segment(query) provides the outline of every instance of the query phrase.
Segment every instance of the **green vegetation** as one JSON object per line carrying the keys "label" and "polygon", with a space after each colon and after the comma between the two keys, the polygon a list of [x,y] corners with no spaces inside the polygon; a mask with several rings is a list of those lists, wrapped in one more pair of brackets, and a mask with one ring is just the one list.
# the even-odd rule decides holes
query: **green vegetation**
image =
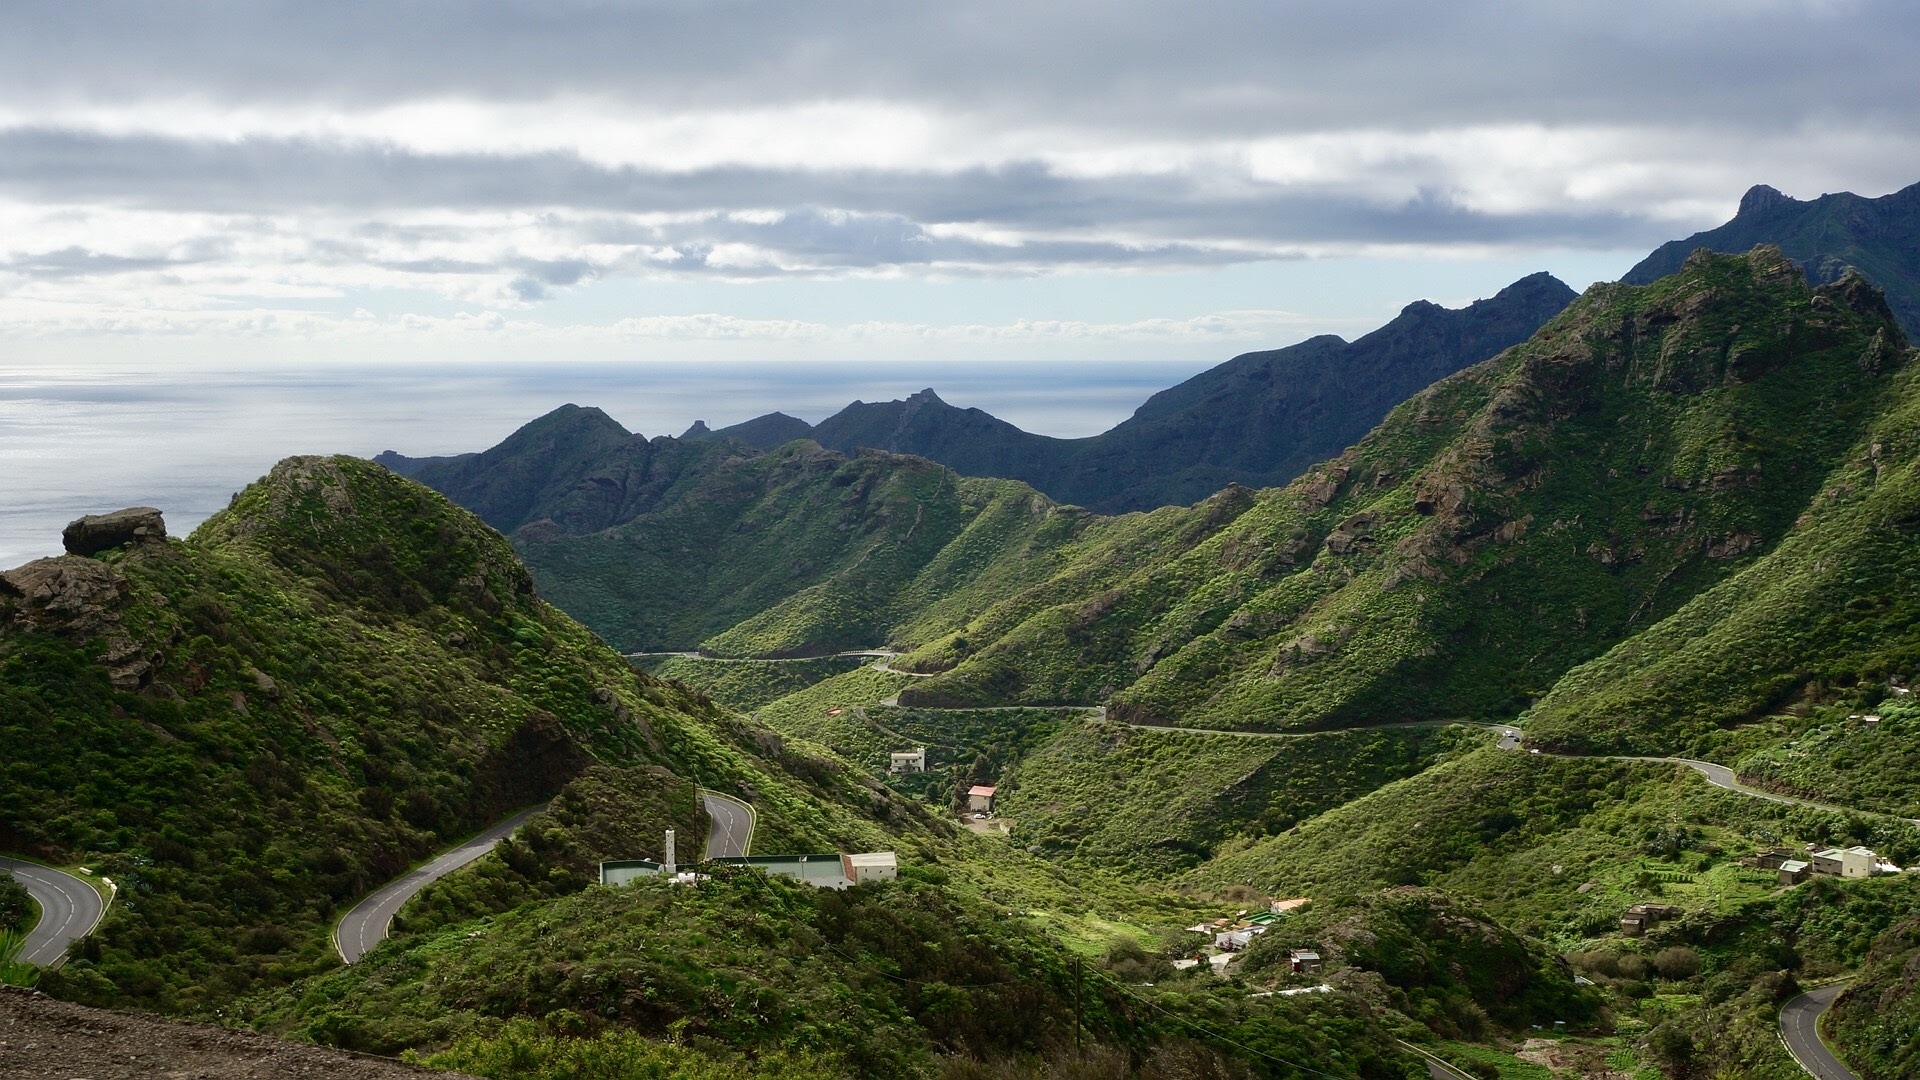
{"label": "green vegetation", "polygon": [[1599,1015],[1599,996],[1578,987],[1569,968],[1537,943],[1527,941],[1469,903],[1435,890],[1404,887],[1312,905],[1256,939],[1245,960],[1247,975],[1289,972],[1287,949],[1311,946],[1325,958],[1330,973],[1343,967],[1373,973],[1388,988],[1391,1007],[1444,1037],[1479,1037],[1561,1020],[1581,1027]]}
{"label": "green vegetation", "polygon": [[122,894],[79,958],[45,980],[46,989],[81,1000],[190,1011],[334,965],[325,930],[345,906],[451,840],[554,792],[591,763],[659,766],[721,790],[755,791],[766,836],[809,847],[878,840],[872,793],[858,776],[828,761],[780,757],[760,744],[767,735],[676,687],[638,675],[589,633],[533,596],[530,580],[502,539],[434,493],[360,460],[334,458],[285,461],[184,542],[144,543],[94,559],[45,560],[8,573],[0,611],[0,846],[63,862],[84,861],[118,881]]}
{"label": "green vegetation", "polygon": [[1319,734],[1298,739],[1253,738],[1131,728],[1114,722],[1074,723],[1028,755],[1005,777],[997,803],[1001,815],[1015,820],[1013,840],[1020,845],[1035,845],[1049,857],[1100,867],[1137,880],[1163,880],[1195,866],[1227,846],[1243,847],[1388,783],[1418,773],[1451,748],[1486,740],[1482,730],[1437,728]]}
{"label": "green vegetation", "polygon": [[1889,676],[1909,676],[1920,663],[1920,560],[1912,536],[1920,511],[1920,369],[1907,368],[1885,380],[1891,404],[1850,439],[1850,445],[1775,549],[1597,660],[1568,674],[1533,710],[1528,730],[1553,745],[1706,748],[1724,744],[1721,729],[1786,703],[1877,702]]}
{"label": "green vegetation", "polygon": [[[1744,780],[1763,787],[1824,802],[1911,818],[1920,818],[1920,788],[1914,787],[1914,778],[1920,775],[1920,708],[1902,696],[1865,714],[1838,707],[1815,710],[1817,724],[1796,737],[1740,759],[1737,766]],[[1863,723],[1864,715],[1881,715],[1879,723]]]}
{"label": "green vegetation", "polygon": [[31,929],[39,917],[38,906],[26,888],[9,875],[0,873],[0,931],[15,930],[23,931]]}
{"label": "green vegetation", "polygon": [[696,856],[709,825],[693,785],[658,767],[615,768],[595,765],[568,783],[549,805],[474,867],[434,882],[395,916],[396,932],[418,932],[579,891],[599,882],[598,863],[607,860],[641,858],[663,859],[664,829],[675,828],[689,856]]}
{"label": "green vegetation", "polygon": [[1875,939],[1860,975],[1834,1004],[1829,1015],[1828,1033],[1835,1044],[1844,1049],[1845,1061],[1866,1080],[1893,1080],[1914,1075],[1920,1064],[1920,994],[1916,994],[1914,972],[1920,962],[1920,921],[1907,909],[1900,922]]}
{"label": "green vegetation", "polygon": [[835,657],[811,660],[767,661],[733,661],[675,656],[636,659],[636,665],[660,678],[669,679],[695,689],[735,711],[750,712],[836,675],[851,671],[871,661],[860,657]]}
{"label": "green vegetation", "polygon": [[[1344,1000],[1253,1002],[1211,994],[1205,977],[1169,991],[1132,989],[1082,963],[1030,924],[916,877],[839,893],[808,888],[749,870],[716,870],[713,880],[693,888],[649,882],[622,889],[594,889],[383,949],[359,965],[274,996],[250,1016],[268,1029],[299,1031],[332,1044],[385,1052],[452,1046],[433,1063],[498,1069],[490,1075],[539,1076],[557,1060],[600,1060],[635,1069],[681,1064],[716,1075],[933,1076],[943,1054],[983,1060],[1060,1051],[1082,1030],[1088,1040],[1145,1050],[1198,1022],[1253,1050],[1276,1053],[1334,1076],[1403,1077],[1397,1055],[1381,1053],[1376,1023]],[[634,1032],[696,1051],[716,1064],[633,1039]],[[1258,1076],[1299,1075],[1254,1057]],[[1221,1040],[1214,1049],[1252,1057]]]}

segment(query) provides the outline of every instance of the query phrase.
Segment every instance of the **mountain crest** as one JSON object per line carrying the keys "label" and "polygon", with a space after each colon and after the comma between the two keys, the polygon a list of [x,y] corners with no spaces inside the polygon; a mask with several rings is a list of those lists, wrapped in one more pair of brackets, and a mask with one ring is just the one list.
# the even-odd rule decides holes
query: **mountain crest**
{"label": "mountain crest", "polygon": [[1736,214],[1736,218],[1753,218],[1766,215],[1780,208],[1797,205],[1797,201],[1785,195],[1777,189],[1765,184],[1753,185],[1743,196]]}

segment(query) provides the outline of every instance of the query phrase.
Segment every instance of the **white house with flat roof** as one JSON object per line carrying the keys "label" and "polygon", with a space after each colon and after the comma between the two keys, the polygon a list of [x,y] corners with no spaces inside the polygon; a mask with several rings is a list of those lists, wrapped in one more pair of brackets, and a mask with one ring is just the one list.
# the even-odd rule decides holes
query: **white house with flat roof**
{"label": "white house with flat roof", "polygon": [[843,873],[847,880],[856,885],[874,881],[893,880],[897,878],[898,866],[896,853],[890,851],[842,855]]}
{"label": "white house with flat roof", "polygon": [[912,751],[894,752],[890,754],[889,772],[894,774],[917,773],[925,772],[927,768],[927,755],[925,747],[919,747]]}

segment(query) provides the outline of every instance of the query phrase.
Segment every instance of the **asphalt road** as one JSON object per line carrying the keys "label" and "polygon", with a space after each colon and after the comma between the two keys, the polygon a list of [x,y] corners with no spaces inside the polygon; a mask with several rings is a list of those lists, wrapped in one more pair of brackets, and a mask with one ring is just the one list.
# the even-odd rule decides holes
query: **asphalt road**
{"label": "asphalt road", "polygon": [[1780,1020],[1782,1034],[1792,1055],[1805,1071],[1816,1080],[1860,1080],[1850,1069],[1828,1050],[1818,1034],[1818,1020],[1845,987],[1843,983],[1804,993],[1788,1001],[1782,1010]]}
{"label": "asphalt road", "polygon": [[745,802],[702,788],[701,793],[705,809],[711,820],[711,824],[705,847],[705,859],[742,857],[748,854],[755,820],[754,812]]}
{"label": "asphalt road", "polygon": [[518,813],[379,889],[349,911],[335,928],[334,943],[343,960],[350,964],[356,962],[388,936],[392,920],[405,903],[431,883],[483,857],[535,813],[546,808],[543,804]]}
{"label": "asphalt road", "polygon": [[[1669,757],[1609,756],[1615,760],[1627,760],[1682,764],[1698,772],[1712,785],[1756,798],[1783,804],[1801,806],[1842,813],[1857,813],[1880,817],[1894,816],[1875,811],[1865,811],[1772,793],[1740,784],[1729,767],[1699,760]],[[1898,818],[1909,823],[1920,825],[1920,819]]]}
{"label": "asphalt road", "polygon": [[22,884],[40,906],[41,918],[26,937],[19,959],[30,964],[46,967],[58,966],[72,942],[92,932],[105,914],[105,903],[93,887],[78,877],[34,863],[0,857],[0,870],[8,873]]}

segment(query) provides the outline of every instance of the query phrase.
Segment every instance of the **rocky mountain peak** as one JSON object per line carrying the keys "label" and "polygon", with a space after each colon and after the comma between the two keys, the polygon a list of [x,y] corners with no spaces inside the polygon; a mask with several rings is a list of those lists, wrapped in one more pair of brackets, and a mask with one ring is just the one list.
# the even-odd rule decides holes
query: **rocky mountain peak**
{"label": "rocky mountain peak", "polygon": [[1752,187],[1742,196],[1736,216],[1738,218],[1748,218],[1764,216],[1780,208],[1794,204],[1797,201],[1785,195],[1777,189],[1765,184],[1760,184]]}

